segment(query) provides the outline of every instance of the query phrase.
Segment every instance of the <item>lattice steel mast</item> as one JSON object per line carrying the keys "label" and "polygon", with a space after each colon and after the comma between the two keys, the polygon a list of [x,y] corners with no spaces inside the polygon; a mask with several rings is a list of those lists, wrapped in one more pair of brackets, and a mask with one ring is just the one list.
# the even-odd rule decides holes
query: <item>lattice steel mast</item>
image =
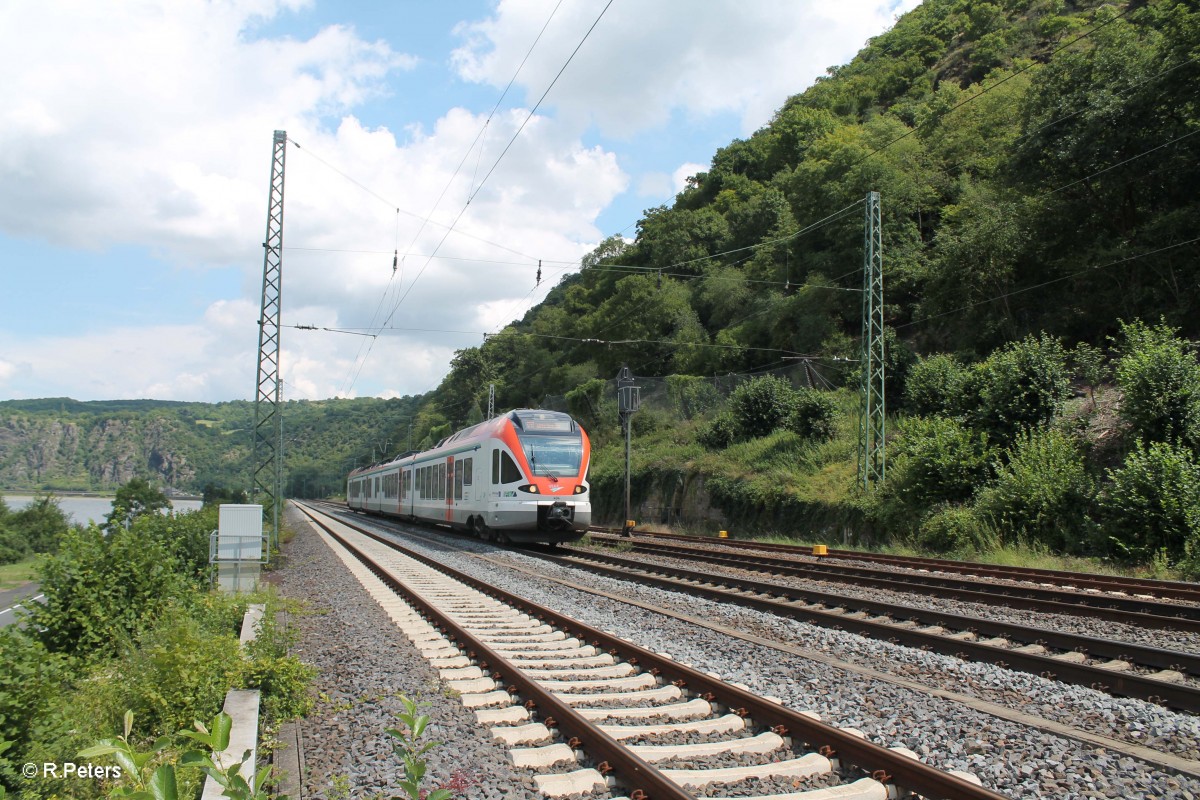
{"label": "lattice steel mast", "polygon": [[878,192],[868,192],[865,203],[863,303],[861,354],[862,382],[862,405],[860,410],[858,438],[858,479],[864,489],[869,490],[873,483],[884,481],[886,471],[885,442],[884,347],[882,249],[881,216],[880,196]]}
{"label": "lattice steel mast", "polygon": [[269,549],[277,548],[279,531],[279,508],[282,492],[282,433],[280,361],[280,319],[284,202],[284,181],[287,133],[277,129],[274,133],[264,257],[261,309],[259,319],[259,346],[257,372],[253,457],[253,493],[263,503],[264,522],[270,522]]}

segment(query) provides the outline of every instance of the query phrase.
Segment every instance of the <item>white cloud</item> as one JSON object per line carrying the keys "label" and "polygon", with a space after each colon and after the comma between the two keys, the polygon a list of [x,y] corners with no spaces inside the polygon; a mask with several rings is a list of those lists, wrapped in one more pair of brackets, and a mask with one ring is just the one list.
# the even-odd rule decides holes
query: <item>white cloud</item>
{"label": "white cloud", "polygon": [[[836,3],[808,0],[781,3],[776,0],[658,0],[652,3],[613,3],[549,94],[547,101],[567,115],[590,120],[612,135],[626,136],[664,124],[674,110],[697,116],[729,111],[741,116],[745,134],[763,126],[787,96],[801,91],[829,66],[845,62],[872,36],[887,28],[895,16],[916,6],[918,1],[843,0]],[[491,18],[460,27],[465,42],[454,54],[454,61],[463,78],[502,87],[514,74],[556,4],[556,0],[501,0]],[[608,0],[592,0],[562,5],[516,80],[532,101],[539,97],[605,6]]]}
{"label": "white cloud", "polygon": [[[519,317],[601,238],[594,221],[631,184],[612,146],[595,145],[587,125],[595,121],[605,134],[629,135],[662,123],[672,115],[740,114],[749,131],[826,66],[846,59],[832,41],[860,43],[889,22],[880,5],[863,0],[835,5],[709,0],[700,13],[686,0],[614,4],[536,117],[530,119],[482,189],[479,184],[528,115],[526,109],[501,110],[458,179],[451,179],[486,118],[468,108],[440,108],[426,125],[401,121],[389,129],[366,118],[367,102],[397,92],[395,81],[419,62],[383,41],[367,41],[349,26],[329,26],[303,39],[262,33],[306,0],[148,0],[126,3],[13,0],[0,10],[0,232],[86,252],[129,246],[150,251],[187,281],[195,268],[233,265],[241,271],[239,293],[198,298],[175,325],[102,327],[77,337],[24,335],[0,329],[0,390],[9,396],[70,395],[84,399],[151,397],[216,400],[252,396],[271,131],[288,130],[283,322],[344,329],[389,323],[392,329],[377,338],[284,329],[282,361],[286,396],[316,398],[340,394],[412,394],[436,387],[456,348],[480,343],[480,336],[437,331],[489,331]],[[460,75],[471,81],[503,86],[553,7],[551,1],[501,0],[490,18],[460,27],[466,43],[453,57]],[[591,23],[605,0],[565,3],[517,82],[535,100]],[[675,191],[703,165],[688,164],[640,181],[638,190]],[[445,191],[428,224],[406,212],[426,214]],[[544,260],[542,285],[534,286],[537,259]],[[393,273],[392,251],[407,253]]]}

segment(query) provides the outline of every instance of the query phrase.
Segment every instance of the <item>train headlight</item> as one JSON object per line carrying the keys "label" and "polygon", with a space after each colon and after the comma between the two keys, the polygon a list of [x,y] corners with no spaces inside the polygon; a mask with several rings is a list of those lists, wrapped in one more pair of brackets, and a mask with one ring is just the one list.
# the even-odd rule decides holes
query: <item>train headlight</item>
{"label": "train headlight", "polygon": [[530,484],[518,487],[518,491],[522,491],[534,494],[538,494],[540,489],[535,485]]}
{"label": "train headlight", "polygon": [[581,494],[587,492],[587,487],[581,484],[574,487],[574,494]]}

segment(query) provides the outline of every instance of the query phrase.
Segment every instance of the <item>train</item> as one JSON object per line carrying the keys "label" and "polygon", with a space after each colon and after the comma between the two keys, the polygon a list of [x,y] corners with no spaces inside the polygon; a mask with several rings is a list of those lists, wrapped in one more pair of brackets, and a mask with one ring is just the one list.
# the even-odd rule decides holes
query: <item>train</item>
{"label": "train", "polygon": [[589,439],[584,429],[567,413],[538,409],[517,409],[456,432],[427,451],[403,454],[390,461],[351,471],[346,480],[346,504],[351,510],[450,526],[490,541],[555,544],[580,539],[592,521],[589,488],[586,478],[591,454]]}

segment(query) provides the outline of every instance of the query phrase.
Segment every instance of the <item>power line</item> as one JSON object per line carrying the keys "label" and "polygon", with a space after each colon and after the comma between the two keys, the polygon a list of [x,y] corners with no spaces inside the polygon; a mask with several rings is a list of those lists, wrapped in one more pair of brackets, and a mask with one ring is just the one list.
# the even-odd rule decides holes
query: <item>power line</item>
{"label": "power line", "polygon": [[[612,4],[613,0],[609,0],[544,92],[486,174],[469,197],[433,251],[433,255],[437,254],[446,239],[464,215],[468,207],[490,177],[539,107]],[[432,256],[422,266],[402,296],[398,299],[385,319],[383,326],[388,326],[393,316],[403,303],[432,261]],[[359,375],[363,367],[359,366]]]}

